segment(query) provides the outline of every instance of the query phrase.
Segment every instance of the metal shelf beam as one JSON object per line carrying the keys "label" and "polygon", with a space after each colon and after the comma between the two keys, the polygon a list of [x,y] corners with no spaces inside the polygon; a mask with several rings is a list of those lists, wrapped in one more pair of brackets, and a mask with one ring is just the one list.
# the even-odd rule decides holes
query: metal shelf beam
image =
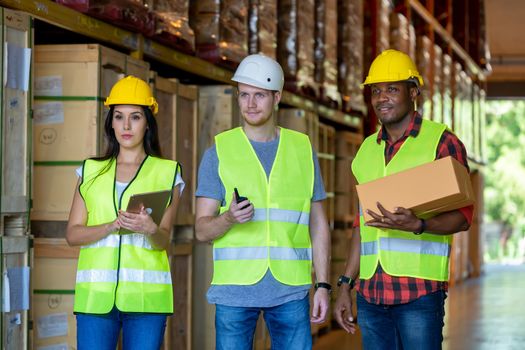
{"label": "metal shelf beam", "polygon": [[409,0],[410,5],[432,28],[452,49],[465,63],[470,71],[477,76],[480,81],[485,81],[485,75],[482,70],[473,60],[470,56],[458,43],[452,36],[434,17],[421,3],[419,0]]}

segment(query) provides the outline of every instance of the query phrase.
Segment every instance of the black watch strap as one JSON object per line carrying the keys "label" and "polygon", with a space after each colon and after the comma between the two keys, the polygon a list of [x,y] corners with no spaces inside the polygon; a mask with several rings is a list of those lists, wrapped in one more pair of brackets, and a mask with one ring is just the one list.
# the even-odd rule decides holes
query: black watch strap
{"label": "black watch strap", "polygon": [[421,225],[419,230],[412,233],[416,234],[414,235],[419,235],[423,233],[426,229],[426,221],[424,219],[420,219]]}
{"label": "black watch strap", "polygon": [[340,275],[337,284],[338,288],[339,287],[343,284],[349,284],[350,289],[353,289],[355,284],[355,280],[354,280],[350,277],[344,275]]}
{"label": "black watch strap", "polygon": [[324,288],[328,290],[328,292],[330,292],[332,291],[332,287],[329,283],[321,282],[316,282],[314,286],[315,290],[317,290],[319,288]]}

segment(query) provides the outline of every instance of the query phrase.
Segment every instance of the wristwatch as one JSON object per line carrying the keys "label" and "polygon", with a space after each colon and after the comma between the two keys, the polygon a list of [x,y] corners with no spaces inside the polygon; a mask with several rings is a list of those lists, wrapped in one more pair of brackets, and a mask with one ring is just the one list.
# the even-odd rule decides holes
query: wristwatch
{"label": "wristwatch", "polygon": [[344,275],[340,275],[338,279],[337,286],[339,287],[343,284],[348,284],[350,288],[350,290],[354,288],[355,282],[353,279]]}
{"label": "wristwatch", "polygon": [[332,287],[329,283],[321,282],[316,282],[314,286],[315,290],[317,290],[319,288],[324,288],[328,290],[328,293],[331,293],[332,289]]}
{"label": "wristwatch", "polygon": [[423,233],[426,229],[426,221],[424,219],[420,219],[421,225],[419,230],[412,232],[416,235],[419,235]]}

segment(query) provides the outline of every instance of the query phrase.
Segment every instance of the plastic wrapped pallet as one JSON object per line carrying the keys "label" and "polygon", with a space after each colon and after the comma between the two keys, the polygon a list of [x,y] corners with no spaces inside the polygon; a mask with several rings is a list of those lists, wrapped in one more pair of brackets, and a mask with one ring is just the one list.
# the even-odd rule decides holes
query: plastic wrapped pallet
{"label": "plastic wrapped pallet", "polygon": [[355,110],[364,111],[365,105],[362,89],[360,85],[363,80],[363,44],[364,40],[363,13],[363,0],[338,0],[338,82],[339,90],[342,96],[343,109],[346,111]]}
{"label": "plastic wrapped pallet", "polygon": [[432,111],[431,88],[431,63],[432,65],[431,58],[432,42],[427,36],[422,36],[417,38],[417,50],[416,65],[420,74],[423,78],[424,84],[421,88],[421,93],[417,100],[417,111],[424,117],[430,119]]}
{"label": "plastic wrapped pallet", "polygon": [[410,55],[410,37],[408,21],[406,17],[402,14],[398,13],[391,13],[390,18],[390,48],[398,50]]}
{"label": "plastic wrapped pallet", "polygon": [[161,42],[166,45],[186,53],[193,53],[195,50],[195,37],[193,29],[189,26],[189,0],[148,0],[147,3],[149,8],[153,13],[155,24],[154,39]]}
{"label": "plastic wrapped pallet", "polygon": [[487,152],[486,147],[486,124],[487,126],[486,119],[486,93],[484,89],[480,89],[480,95],[479,100],[480,112],[479,110],[480,118],[480,156],[481,160],[486,163]]}
{"label": "plastic wrapped pallet", "polygon": [[391,9],[389,0],[379,0],[375,1],[365,1],[364,16],[364,43],[367,43],[364,48],[365,66],[365,72],[367,72],[371,63],[375,58],[379,54],[390,47],[389,36],[390,38],[390,17]]}
{"label": "plastic wrapped pallet", "polygon": [[462,99],[463,92],[461,86],[461,77],[462,67],[460,63],[454,61],[452,68],[453,68],[452,73],[452,88],[453,114],[452,116],[453,130],[459,137],[460,127],[461,129],[460,123],[460,119]]}
{"label": "plastic wrapped pallet", "polygon": [[54,0],[58,3],[115,25],[134,32],[138,32],[147,35],[153,35],[154,29],[154,22],[152,14],[148,10],[142,0]]}
{"label": "plastic wrapped pallet", "polygon": [[417,41],[416,37],[416,33],[414,25],[410,23],[408,28],[409,32],[409,50],[407,53],[414,62],[416,61],[416,41]]}
{"label": "plastic wrapped pallet", "polygon": [[480,88],[477,84],[473,84],[472,95],[472,120],[473,122],[472,127],[472,131],[471,133],[473,138],[472,145],[472,150],[470,155],[476,159],[480,159],[480,98]]}
{"label": "plastic wrapped pallet", "polygon": [[443,58],[443,67],[442,84],[443,106],[443,122],[451,128],[453,124],[452,121],[452,117],[453,113],[452,108],[453,107],[452,100],[452,59],[450,55],[444,53]]}
{"label": "plastic wrapped pallet", "polygon": [[[458,104],[454,109],[454,130],[465,146],[468,155],[473,152],[472,137],[472,80],[465,71],[461,69],[457,74],[457,85],[456,89]],[[460,65],[456,68],[460,69]]]}
{"label": "plastic wrapped pallet", "polygon": [[341,105],[341,98],[337,86],[337,30],[332,29],[333,24],[337,23],[337,0],[315,0],[316,14],[315,49],[314,53],[315,63],[315,81],[320,87],[320,97],[322,101],[336,108]]}
{"label": "plastic wrapped pallet", "polygon": [[249,0],[249,54],[261,53],[276,60],[277,36],[277,0]]}
{"label": "plastic wrapped pallet", "polygon": [[442,61],[443,57],[442,50],[438,45],[434,45],[434,51],[433,74],[432,99],[432,118],[434,121],[441,122],[443,121],[443,112],[442,89],[442,76],[443,72]]}
{"label": "plastic wrapped pallet", "polygon": [[248,53],[248,0],[200,0],[191,3],[191,11],[193,16],[192,25],[195,31],[195,35],[196,55],[213,63],[219,64],[228,68],[235,69],[238,64]]}
{"label": "plastic wrapped pallet", "polygon": [[464,76],[462,80],[464,84],[464,92],[463,109],[461,117],[462,121],[462,140],[465,145],[468,154],[473,154],[474,150],[473,125],[473,82],[471,77],[465,72],[461,75]]}
{"label": "plastic wrapped pallet", "polygon": [[278,60],[282,67],[285,75],[285,87],[293,92],[314,97],[318,96],[318,87],[314,80],[314,48],[315,42],[314,38],[315,28],[315,5],[314,0],[283,0],[278,2],[279,23],[278,40]]}

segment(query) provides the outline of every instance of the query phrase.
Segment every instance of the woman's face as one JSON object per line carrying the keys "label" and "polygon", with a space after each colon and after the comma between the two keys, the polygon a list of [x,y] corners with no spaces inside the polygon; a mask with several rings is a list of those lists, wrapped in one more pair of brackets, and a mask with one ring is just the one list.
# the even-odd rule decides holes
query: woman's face
{"label": "woman's face", "polygon": [[147,126],[147,121],[142,107],[133,105],[116,105],[114,108],[112,123],[112,127],[114,130],[116,138],[121,147],[128,148],[134,148],[138,146],[143,147],[143,141]]}

